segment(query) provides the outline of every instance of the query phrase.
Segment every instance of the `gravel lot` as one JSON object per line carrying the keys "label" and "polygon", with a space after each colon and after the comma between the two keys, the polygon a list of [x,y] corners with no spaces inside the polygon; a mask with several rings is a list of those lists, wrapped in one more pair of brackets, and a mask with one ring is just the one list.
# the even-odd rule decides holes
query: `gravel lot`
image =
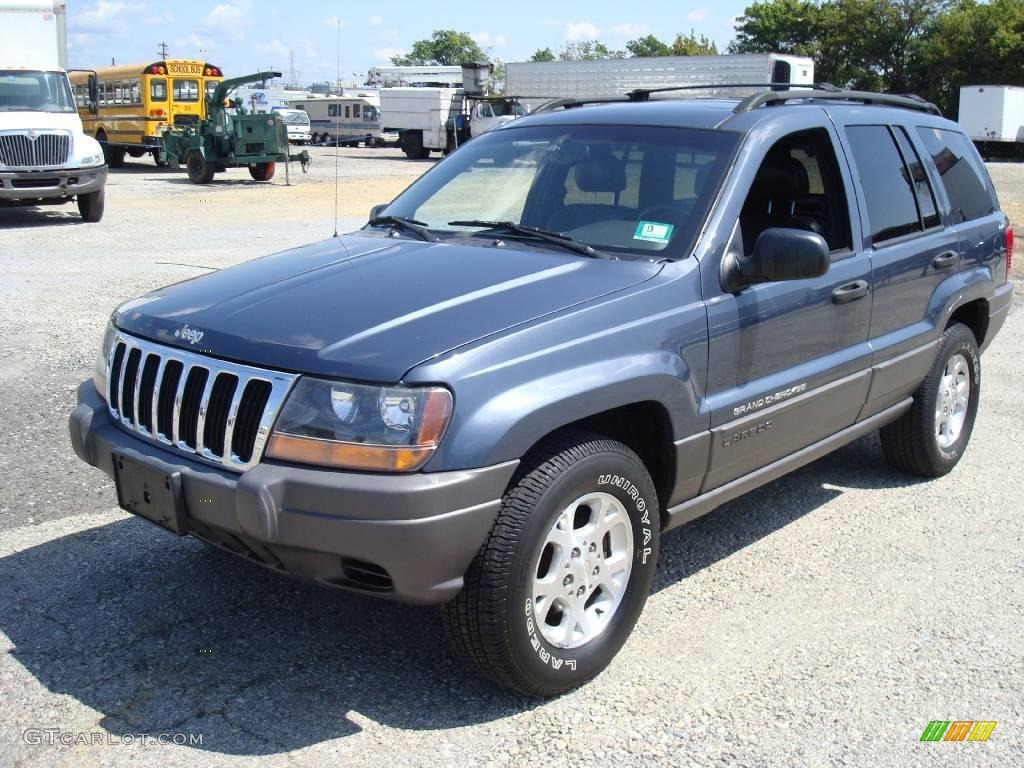
{"label": "gravel lot", "polygon": [[[111,482],[73,457],[65,429],[77,384],[89,375],[103,324],[115,304],[149,289],[264,254],[332,235],[334,150],[316,148],[312,173],[259,185],[235,169],[206,189],[142,160],[111,176],[104,222],[83,226],[72,206],[0,211],[0,728],[0,765],[424,765],[530,764],[643,765],[1024,765],[1024,523],[1014,476],[1024,464],[1024,428],[1018,396],[1024,374],[1017,341],[1024,332],[1021,290],[1007,325],[984,357],[985,389],[971,448],[955,472],[939,481],[919,483],[887,469],[875,437],[865,438],[664,538],[654,593],[633,636],[609,671],[587,687],[551,702],[518,698],[483,685],[449,654],[436,612],[345,595],[289,581],[188,539],[178,540],[118,510]],[[372,203],[387,201],[431,164],[405,161],[396,150],[340,150],[341,229],[359,226]],[[933,719],[997,720],[988,743],[919,743],[922,730]],[[1005,208],[1024,232],[1024,165],[990,165]],[[69,745],[26,743],[26,728],[85,735]],[[140,744],[176,733],[202,737],[202,745]]]}

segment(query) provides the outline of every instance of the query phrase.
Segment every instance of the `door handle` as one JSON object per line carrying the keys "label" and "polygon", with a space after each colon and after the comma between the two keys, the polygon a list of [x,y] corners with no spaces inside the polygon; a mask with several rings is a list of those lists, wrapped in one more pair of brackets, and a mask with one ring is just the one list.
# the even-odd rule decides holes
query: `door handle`
{"label": "door handle", "polygon": [[832,294],[833,302],[837,304],[847,303],[867,296],[869,289],[869,283],[865,280],[857,280],[836,288]]}
{"label": "door handle", "polygon": [[941,270],[949,268],[957,264],[960,260],[960,254],[956,251],[947,251],[936,256],[932,261],[932,266],[937,270]]}

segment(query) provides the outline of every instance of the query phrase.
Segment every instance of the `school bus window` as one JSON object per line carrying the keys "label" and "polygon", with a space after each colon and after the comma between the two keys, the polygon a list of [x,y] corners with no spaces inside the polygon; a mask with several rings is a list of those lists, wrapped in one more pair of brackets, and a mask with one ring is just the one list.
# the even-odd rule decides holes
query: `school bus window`
{"label": "school bus window", "polygon": [[114,86],[115,97],[114,98],[115,104],[120,105],[125,104],[124,93],[124,84],[120,81],[115,81]]}
{"label": "school bus window", "polygon": [[150,100],[164,102],[167,98],[167,93],[166,80],[160,79],[154,79],[150,81],[151,89]]}
{"label": "school bus window", "polygon": [[187,79],[173,79],[173,100],[177,102],[199,102],[199,84],[197,80]]}

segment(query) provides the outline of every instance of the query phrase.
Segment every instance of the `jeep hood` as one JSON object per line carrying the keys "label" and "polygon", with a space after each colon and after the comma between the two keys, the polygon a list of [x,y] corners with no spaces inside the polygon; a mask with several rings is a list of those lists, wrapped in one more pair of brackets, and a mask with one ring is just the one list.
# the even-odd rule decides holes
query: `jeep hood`
{"label": "jeep hood", "polygon": [[492,334],[649,279],[660,271],[660,265],[647,262],[597,260],[530,246],[500,248],[362,235],[349,235],[251,261],[155,291],[118,307],[113,323],[124,330],[161,343],[252,365],[345,378],[392,383],[419,363]]}

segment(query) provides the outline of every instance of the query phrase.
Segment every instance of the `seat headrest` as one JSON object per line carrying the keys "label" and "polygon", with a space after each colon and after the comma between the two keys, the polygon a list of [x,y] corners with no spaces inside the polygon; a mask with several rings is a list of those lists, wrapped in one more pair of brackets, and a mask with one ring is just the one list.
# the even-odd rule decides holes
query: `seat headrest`
{"label": "seat headrest", "polygon": [[800,161],[788,156],[775,159],[768,158],[758,173],[752,189],[753,195],[760,199],[778,199],[795,200],[806,196],[809,191],[809,178],[805,167]]}
{"label": "seat headrest", "polygon": [[576,185],[581,191],[589,193],[598,193],[602,192],[617,193],[623,191],[627,184],[624,161],[617,158],[608,150],[600,150],[592,149],[587,159],[575,165],[574,170]]}

